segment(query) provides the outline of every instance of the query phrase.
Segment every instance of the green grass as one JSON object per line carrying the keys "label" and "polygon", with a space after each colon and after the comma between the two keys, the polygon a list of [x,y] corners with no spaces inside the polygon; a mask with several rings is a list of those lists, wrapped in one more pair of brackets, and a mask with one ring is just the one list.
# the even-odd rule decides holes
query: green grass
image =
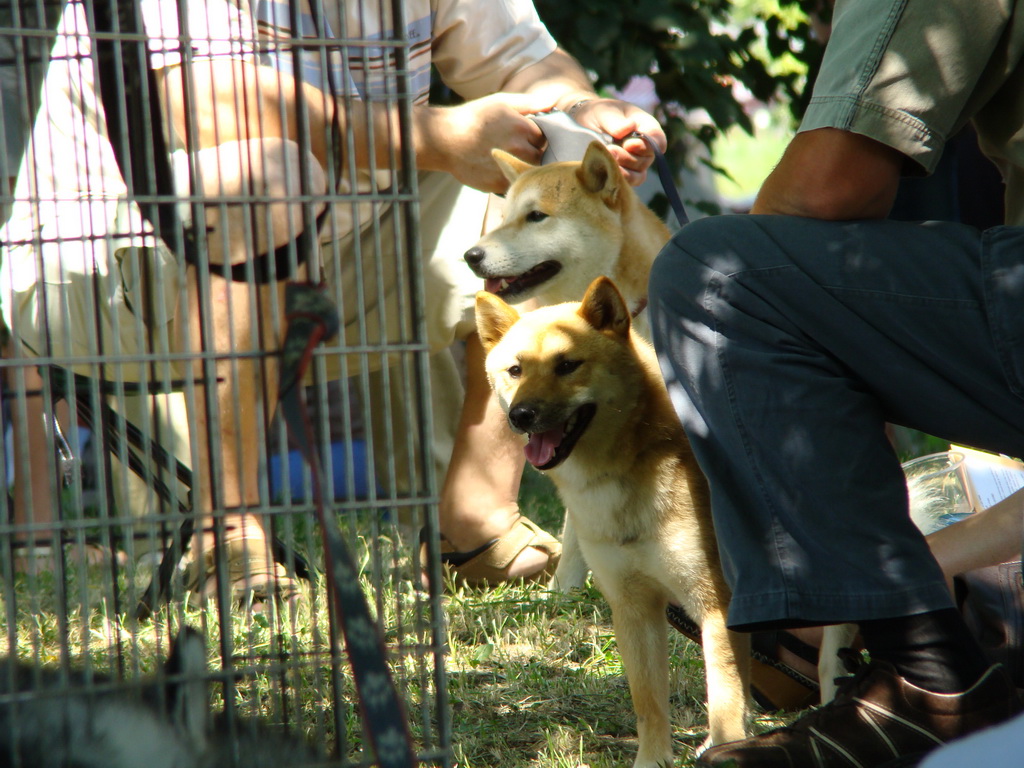
{"label": "green grass", "polygon": [[[464,767],[523,768],[609,767],[632,763],[637,747],[634,716],[605,601],[592,585],[574,595],[551,594],[540,584],[510,584],[489,590],[448,588],[442,597],[444,656],[431,654],[431,601],[413,588],[411,567],[415,542],[403,539],[397,527],[363,515],[348,519],[345,528],[359,559],[364,589],[382,620],[395,678],[407,703],[412,730],[422,755],[435,749],[438,736],[434,661],[444,658],[453,763]],[[129,676],[151,672],[166,654],[168,642],[182,621],[206,630],[212,672],[226,666],[238,670],[235,700],[242,714],[288,725],[311,741],[331,750],[338,739],[337,721],[344,734],[343,756],[348,764],[364,762],[360,721],[345,656],[331,653],[324,582],[318,578],[294,614],[253,615],[237,609],[229,615],[232,654],[226,664],[219,654],[222,621],[214,605],[201,612],[178,603],[142,623],[113,608],[111,570],[96,568],[70,574],[61,587],[50,574],[17,578],[13,592],[0,591],[0,618],[15,617],[17,627],[0,630],[0,650],[45,664],[59,664],[65,640],[76,665],[86,656],[97,671],[116,669],[121,662]],[[672,707],[678,766],[692,765],[693,751],[706,737],[703,666],[699,648],[665,625],[670,640]],[[560,531],[564,512],[548,482],[532,471],[524,478],[523,511],[548,531]],[[125,568],[117,577],[122,595],[131,595],[133,575]],[[341,695],[336,697],[330,684],[332,665],[339,673]],[[224,706],[220,686],[212,687],[214,709]],[[58,621],[63,603],[68,606],[66,623]]]}

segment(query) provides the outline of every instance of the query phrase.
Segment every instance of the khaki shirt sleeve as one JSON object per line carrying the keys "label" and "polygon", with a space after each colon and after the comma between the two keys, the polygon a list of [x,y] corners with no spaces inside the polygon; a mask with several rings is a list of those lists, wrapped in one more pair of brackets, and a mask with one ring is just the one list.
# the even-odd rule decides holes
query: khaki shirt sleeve
{"label": "khaki shirt sleeve", "polygon": [[556,49],[556,44],[529,0],[438,0],[435,19],[433,61],[446,84],[464,98],[472,99],[498,92],[508,79],[523,69],[543,59]]}
{"label": "khaki shirt sleeve", "polygon": [[799,130],[833,127],[861,134],[897,149],[928,173],[934,170],[947,139],[956,133],[980,106],[999,77],[1011,2],[1004,0],[838,0],[833,19],[833,30],[809,106]]}

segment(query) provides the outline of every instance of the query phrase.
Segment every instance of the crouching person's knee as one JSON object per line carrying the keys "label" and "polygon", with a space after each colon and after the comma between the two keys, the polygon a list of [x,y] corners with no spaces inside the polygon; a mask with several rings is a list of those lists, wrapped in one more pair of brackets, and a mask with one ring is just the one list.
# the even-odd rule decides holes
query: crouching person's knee
{"label": "crouching person's knee", "polygon": [[685,306],[701,305],[708,286],[717,274],[730,272],[739,262],[739,258],[729,244],[736,240],[736,230],[742,228],[742,216],[716,216],[697,220],[680,229],[663,248],[653,264],[649,280],[649,298],[653,312],[669,309],[675,315],[682,314]]}

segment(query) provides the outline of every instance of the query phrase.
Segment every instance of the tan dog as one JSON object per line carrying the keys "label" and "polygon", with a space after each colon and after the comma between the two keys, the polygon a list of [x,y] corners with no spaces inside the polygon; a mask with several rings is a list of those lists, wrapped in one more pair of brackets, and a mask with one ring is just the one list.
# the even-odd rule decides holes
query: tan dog
{"label": "tan dog", "polygon": [[[541,306],[579,300],[594,278],[610,276],[624,296],[637,329],[645,338],[649,336],[645,309],[647,282],[653,261],[671,235],[664,222],[645,205],[625,180],[613,156],[601,141],[593,141],[580,162],[559,162],[537,168],[501,150],[493,150],[493,157],[511,184],[505,200],[503,223],[466,252],[465,259],[476,274],[485,280],[486,290],[515,305],[531,300]],[[562,536],[563,552],[550,587],[563,591],[583,586],[588,568],[574,538],[568,516]]]}
{"label": "tan dog", "polygon": [[671,235],[664,222],[644,204],[623,177],[617,163],[602,142],[591,142],[581,162],[559,162],[537,168],[501,150],[493,150],[492,155],[511,185],[506,196],[503,222],[465,253],[465,259],[475,274],[485,280],[485,289],[516,305],[532,298],[540,306],[579,300],[593,279],[604,274],[617,284],[634,316],[646,306],[647,281],[653,261]]}
{"label": "tan dog", "polygon": [[671,765],[672,757],[665,608],[669,600],[677,602],[701,625],[707,684],[710,746],[747,736],[749,636],[726,630],[729,591],[722,574],[710,513],[708,488],[671,404],[651,346],[632,330],[628,305],[610,279],[597,278],[581,301],[542,308],[522,314],[491,293],[479,292],[476,305],[478,332],[485,349],[487,374],[514,431],[527,435],[526,456],[533,465],[551,476],[565,505],[583,554],[612,609],[615,632],[638,720],[639,748],[635,766]]}

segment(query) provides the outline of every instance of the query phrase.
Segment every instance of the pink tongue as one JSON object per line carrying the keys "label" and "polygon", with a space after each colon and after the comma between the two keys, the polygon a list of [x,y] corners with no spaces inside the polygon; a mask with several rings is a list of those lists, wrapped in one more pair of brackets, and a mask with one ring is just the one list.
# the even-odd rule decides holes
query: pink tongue
{"label": "pink tongue", "polygon": [[538,467],[543,466],[552,460],[556,449],[564,436],[564,432],[560,427],[543,433],[531,434],[525,449],[525,456],[532,465]]}

